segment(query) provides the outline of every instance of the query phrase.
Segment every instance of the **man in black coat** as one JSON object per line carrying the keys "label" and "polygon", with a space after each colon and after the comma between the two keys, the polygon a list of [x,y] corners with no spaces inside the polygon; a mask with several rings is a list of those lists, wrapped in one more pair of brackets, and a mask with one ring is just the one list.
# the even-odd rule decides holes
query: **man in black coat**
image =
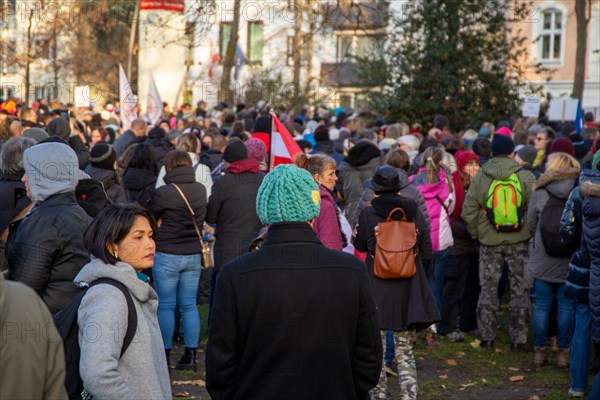
{"label": "man in black coat", "polygon": [[39,144],[24,151],[24,180],[28,197],[34,202],[34,206],[27,216],[20,222],[14,234],[14,239],[9,242],[8,255],[9,277],[33,288],[42,298],[52,314],[61,310],[79,291],[73,280],[81,268],[88,262],[89,258],[83,242],[83,235],[91,219],[77,203],[75,189],[81,175],[76,154],[67,144],[52,142]]}
{"label": "man in black coat", "polygon": [[317,399],[366,400],[370,390],[378,381],[383,356],[377,315],[368,276],[364,265],[354,256],[323,247],[310,223],[320,212],[320,199],[318,187],[308,172],[291,165],[281,165],[266,176],[259,190],[256,208],[263,223],[271,225],[266,240],[258,251],[241,256],[223,267],[218,278],[206,357],[207,389],[213,399],[310,400]]}
{"label": "man in black coat", "polygon": [[208,204],[206,222],[210,224],[216,224],[214,252],[214,267],[211,277],[211,293],[209,303],[209,323],[212,308],[216,278],[220,268],[231,260],[247,252],[251,241],[258,235],[262,225],[255,208],[257,193],[264,177],[259,171],[259,164],[257,160],[248,158],[247,149],[241,141],[235,140],[226,147],[223,156],[226,167],[226,173],[219,179],[214,182]]}

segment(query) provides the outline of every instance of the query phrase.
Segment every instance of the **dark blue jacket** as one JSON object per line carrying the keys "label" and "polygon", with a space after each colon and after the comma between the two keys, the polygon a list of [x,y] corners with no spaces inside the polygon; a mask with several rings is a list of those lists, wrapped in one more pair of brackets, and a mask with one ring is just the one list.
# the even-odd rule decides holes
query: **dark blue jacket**
{"label": "dark blue jacket", "polygon": [[591,261],[590,268],[590,280],[589,299],[590,309],[592,316],[592,336],[595,342],[600,342],[600,248],[599,244],[600,240],[600,182],[585,182],[580,185],[580,190],[583,197],[582,209],[583,233],[582,240],[589,253]]}
{"label": "dark blue jacket", "polygon": [[[576,186],[572,191],[566,204],[561,220],[561,236],[563,244],[574,252],[569,265],[569,271],[565,288],[565,295],[581,303],[587,304],[589,300],[590,260],[589,254],[586,243],[582,242],[582,208],[583,198],[581,194],[580,186]],[[587,182],[591,182],[600,184],[600,172],[587,169],[581,172],[579,180],[580,184]]]}

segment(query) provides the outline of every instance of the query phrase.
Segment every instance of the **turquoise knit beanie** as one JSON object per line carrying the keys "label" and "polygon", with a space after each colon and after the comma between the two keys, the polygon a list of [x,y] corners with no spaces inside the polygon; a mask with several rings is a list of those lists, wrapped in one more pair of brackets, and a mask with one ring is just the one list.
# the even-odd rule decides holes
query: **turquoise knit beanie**
{"label": "turquoise knit beanie", "polygon": [[285,164],[277,167],[266,175],[258,191],[256,208],[258,216],[264,224],[272,224],[284,222],[307,222],[318,216],[320,212],[320,204],[321,200],[318,187],[315,181],[308,171],[291,164]]}
{"label": "turquoise knit beanie", "polygon": [[597,171],[599,170],[600,158],[600,150],[598,150],[595,154],[592,161],[592,169]]}

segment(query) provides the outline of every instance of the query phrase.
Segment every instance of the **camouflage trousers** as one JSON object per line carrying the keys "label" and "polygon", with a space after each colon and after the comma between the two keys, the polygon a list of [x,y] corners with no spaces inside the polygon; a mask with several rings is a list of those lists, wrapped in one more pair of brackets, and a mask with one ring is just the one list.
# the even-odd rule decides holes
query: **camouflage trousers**
{"label": "camouflage trousers", "polygon": [[[408,400],[417,399],[417,371],[416,364],[413,352],[413,343],[416,337],[416,330],[408,330],[406,331],[394,332],[395,356],[395,361],[398,367],[398,376],[400,387],[401,400]],[[377,386],[370,391],[371,400],[380,399],[388,399],[387,378],[384,370],[385,366],[385,356],[382,361],[383,366]],[[386,331],[382,329],[381,336],[384,349],[386,342]]]}
{"label": "camouflage trousers", "polygon": [[506,263],[510,285],[509,324],[509,335],[512,343],[523,344],[527,341],[528,325],[531,305],[529,293],[532,283],[532,279],[526,271],[526,267],[528,259],[528,244],[524,242],[519,244],[491,246],[480,245],[479,272],[481,290],[477,308],[477,320],[481,341],[490,341],[496,338],[497,316],[499,310],[498,287],[504,266]]}

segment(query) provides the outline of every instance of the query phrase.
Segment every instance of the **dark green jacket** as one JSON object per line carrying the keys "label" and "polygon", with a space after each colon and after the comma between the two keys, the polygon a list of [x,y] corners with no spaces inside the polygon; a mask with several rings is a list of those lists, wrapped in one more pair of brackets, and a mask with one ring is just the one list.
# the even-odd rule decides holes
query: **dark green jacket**
{"label": "dark green jacket", "polygon": [[484,245],[489,246],[512,244],[528,241],[530,237],[527,218],[523,218],[524,225],[519,231],[507,233],[503,232],[497,232],[489,220],[485,212],[488,190],[493,180],[506,178],[516,171],[523,188],[524,209],[526,210],[532,193],[533,184],[536,180],[532,173],[523,169],[513,159],[501,157],[503,158],[493,158],[482,167],[480,172],[475,176],[466,195],[461,216],[466,223],[468,230],[472,237]]}

